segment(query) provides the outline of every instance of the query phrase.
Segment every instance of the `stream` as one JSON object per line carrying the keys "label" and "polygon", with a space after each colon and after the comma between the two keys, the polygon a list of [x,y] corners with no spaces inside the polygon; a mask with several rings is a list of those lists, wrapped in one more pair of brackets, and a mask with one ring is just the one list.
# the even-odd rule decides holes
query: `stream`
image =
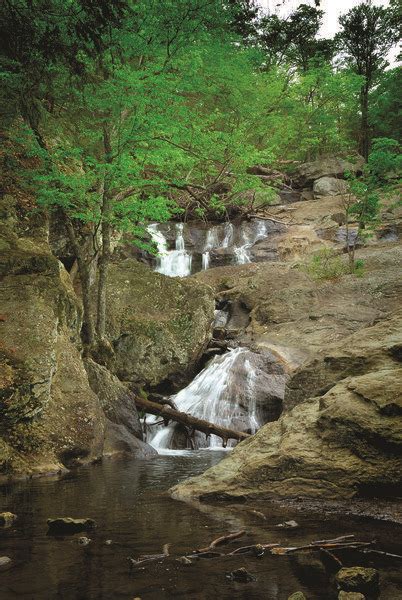
{"label": "stream", "polygon": [[[200,505],[199,509],[169,498],[165,491],[179,481],[201,472],[221,459],[226,454],[219,451],[199,450],[194,452],[184,451],[146,461],[122,460],[106,460],[89,468],[84,468],[60,477],[42,478],[1,486],[1,506],[18,514],[18,521],[10,528],[1,531],[1,554],[12,557],[11,567],[0,572],[0,600],[23,598],[34,600],[94,600],[127,599],[158,600],[182,598],[187,600],[236,599],[286,600],[291,593],[301,589],[309,600],[335,600],[337,596],[334,585],[317,554],[292,556],[234,557],[194,561],[191,565],[180,564],[176,559],[224,534],[246,528],[254,542],[279,542],[290,545],[299,545],[313,540],[354,533],[358,539],[378,539],[378,547],[395,553],[399,527],[392,523],[359,517],[306,513],[266,502],[257,509],[265,514],[266,519],[256,518],[240,505]],[[90,517],[96,521],[97,527],[92,533],[62,537],[47,536],[46,518],[57,516]],[[381,600],[396,600],[401,597],[401,578],[398,584],[398,562],[379,562],[377,558],[374,564],[381,572]],[[170,557],[162,561],[148,564],[143,570],[130,571],[127,557],[159,553],[164,543],[170,543]],[[237,583],[226,579],[226,573],[243,566],[257,578],[249,583]],[[293,518],[301,527],[285,530],[276,525]],[[86,534],[92,541],[86,546],[79,545],[78,538]],[[356,557],[344,555],[345,564],[356,564]],[[371,560],[361,555],[359,564],[372,564]]]}

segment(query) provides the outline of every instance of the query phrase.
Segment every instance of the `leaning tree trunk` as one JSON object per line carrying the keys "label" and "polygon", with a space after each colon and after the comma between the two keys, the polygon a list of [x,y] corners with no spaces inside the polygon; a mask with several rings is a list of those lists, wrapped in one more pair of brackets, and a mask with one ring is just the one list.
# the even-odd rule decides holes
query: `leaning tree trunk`
{"label": "leaning tree trunk", "polygon": [[105,337],[106,319],[106,299],[108,271],[111,255],[111,230],[110,221],[111,201],[107,189],[105,189],[103,198],[102,211],[102,225],[101,229],[102,241],[102,250],[98,265],[98,271],[99,275],[98,282],[97,309],[97,321],[96,330],[99,341]]}

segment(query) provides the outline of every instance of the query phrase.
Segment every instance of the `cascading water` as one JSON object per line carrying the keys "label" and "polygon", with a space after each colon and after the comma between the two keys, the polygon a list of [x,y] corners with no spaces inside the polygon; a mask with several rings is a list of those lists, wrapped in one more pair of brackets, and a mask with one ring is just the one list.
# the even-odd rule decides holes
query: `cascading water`
{"label": "cascading water", "polygon": [[183,235],[184,225],[179,222],[176,226],[175,250],[168,250],[168,246],[166,238],[158,228],[158,224],[152,224],[148,226],[148,231],[158,250],[157,264],[156,271],[165,275],[173,277],[185,277],[191,274],[192,256],[185,248],[184,236]]}
{"label": "cascading water", "polygon": [[232,223],[226,223],[225,226],[225,235],[221,245],[222,248],[227,248],[232,244],[233,238],[234,228]]}
{"label": "cascading water", "polygon": [[[200,264],[202,270],[210,269],[212,263],[217,261],[217,255],[213,255],[214,251],[224,251],[219,253],[220,261],[224,255],[227,264],[231,258],[237,264],[244,264],[252,261],[250,250],[256,242],[268,236],[266,221],[255,219],[249,222],[243,222],[235,227],[232,222],[213,226],[206,230],[202,230],[202,235],[198,232],[191,244],[191,251],[186,247],[184,235],[184,223],[175,224],[175,248],[170,250],[167,238],[158,224],[152,224],[148,226],[148,231],[158,250],[156,271],[171,277],[185,277],[191,274],[193,253],[200,257]],[[186,231],[191,239],[193,229],[186,224]]]}
{"label": "cascading water", "polygon": [[[259,421],[253,388],[257,373],[245,356],[250,352],[245,348],[236,348],[221,356],[215,356],[203,371],[201,371],[189,385],[171,398],[178,410],[221,426],[253,433],[263,424]],[[157,431],[155,426],[150,426],[150,436],[147,441],[157,450],[162,450],[174,447],[174,438],[177,426],[173,422],[166,427],[160,427]],[[222,441],[219,437],[212,435],[207,439],[204,434],[197,434],[195,442],[197,447],[222,448]]]}
{"label": "cascading water", "polygon": [[219,241],[217,231],[215,227],[213,227],[207,231],[206,239],[202,255],[202,269],[205,270],[209,268],[210,264],[210,251],[215,248],[219,247]]}
{"label": "cascading water", "polygon": [[234,252],[236,259],[237,264],[243,264],[250,263],[251,259],[249,251],[256,242],[263,239],[267,236],[267,229],[266,222],[262,220],[255,220],[256,226],[254,230],[255,231],[249,232],[246,229],[242,234],[243,240],[243,244],[234,248]]}

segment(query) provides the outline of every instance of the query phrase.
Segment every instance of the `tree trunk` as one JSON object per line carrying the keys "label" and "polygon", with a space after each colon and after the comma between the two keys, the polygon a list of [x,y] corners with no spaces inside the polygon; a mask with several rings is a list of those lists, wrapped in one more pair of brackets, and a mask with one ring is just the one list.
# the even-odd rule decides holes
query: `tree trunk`
{"label": "tree trunk", "polygon": [[[99,274],[98,283],[97,306],[97,319],[96,330],[99,341],[105,338],[106,317],[106,299],[108,271],[111,255],[111,226],[110,222],[112,203],[110,188],[109,174],[106,172],[103,188],[103,193],[101,213],[101,226],[102,250],[98,265]],[[103,131],[103,137],[105,160],[107,164],[112,164],[112,150],[109,132],[105,124]]]}
{"label": "tree trunk", "polygon": [[369,82],[366,80],[362,87],[360,100],[361,102],[361,130],[360,151],[366,162],[368,160],[369,150],[369,136],[368,113]]}
{"label": "tree trunk", "polygon": [[90,348],[94,346],[95,336],[94,325],[91,306],[90,295],[90,274],[89,267],[76,237],[75,231],[71,219],[65,211],[61,211],[63,216],[69,240],[72,246],[76,258],[81,285],[83,308],[83,325],[81,334],[82,334],[84,344]]}

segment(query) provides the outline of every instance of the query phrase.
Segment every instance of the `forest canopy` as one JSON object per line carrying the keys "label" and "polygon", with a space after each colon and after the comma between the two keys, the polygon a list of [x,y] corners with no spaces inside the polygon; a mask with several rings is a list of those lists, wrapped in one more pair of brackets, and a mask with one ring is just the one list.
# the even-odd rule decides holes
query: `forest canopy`
{"label": "forest canopy", "polygon": [[[201,218],[225,211],[225,203],[241,204],[249,191],[258,185],[249,172],[250,165],[260,164],[276,168],[285,161],[308,160],[336,152],[354,156],[359,150],[367,159],[373,137],[400,139],[400,68],[388,70],[385,55],[397,41],[400,18],[396,1],[383,9],[364,2],[341,17],[339,33],[333,40],[318,38],[323,13],[318,2],[302,3],[286,18],[263,13],[252,0],[4,0],[0,7],[1,129],[4,142],[3,164],[9,167],[22,156],[29,157],[29,168],[22,169],[19,184],[34,194],[37,205],[59,211],[77,258],[84,303],[86,341],[90,347],[104,338],[107,271],[115,233],[132,235],[138,245],[146,246],[145,225],[151,221],[165,221],[175,213],[188,211]],[[95,256],[98,267],[97,310],[91,310],[89,270]]]}

